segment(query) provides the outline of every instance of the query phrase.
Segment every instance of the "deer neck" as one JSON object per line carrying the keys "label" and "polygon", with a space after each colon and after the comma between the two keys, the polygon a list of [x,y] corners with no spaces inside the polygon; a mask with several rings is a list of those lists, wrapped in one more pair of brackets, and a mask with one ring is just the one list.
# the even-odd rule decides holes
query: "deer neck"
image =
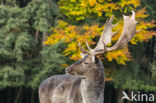
{"label": "deer neck", "polygon": [[83,103],[103,103],[103,99],[104,83],[104,71],[102,70],[100,71],[94,71],[87,76],[83,79],[82,78],[81,89],[83,101]]}

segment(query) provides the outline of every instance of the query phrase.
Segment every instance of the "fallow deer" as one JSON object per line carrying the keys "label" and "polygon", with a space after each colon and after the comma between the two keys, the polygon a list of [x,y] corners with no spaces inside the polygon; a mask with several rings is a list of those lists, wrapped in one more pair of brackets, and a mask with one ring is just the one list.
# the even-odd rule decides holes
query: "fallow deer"
{"label": "fallow deer", "polygon": [[81,59],[67,68],[65,70],[67,74],[63,75],[58,75],[52,76],[42,82],[39,88],[39,94],[40,102],[43,103],[103,103],[104,99],[104,88],[105,80],[104,82],[105,77],[104,73],[104,69],[103,65],[101,61],[97,56],[97,55],[101,55],[108,52],[115,50],[124,48],[124,47],[133,37],[136,32],[136,25],[137,23],[135,19],[135,13],[136,12],[132,11],[132,16],[123,16],[124,18],[124,24],[123,31],[117,42],[111,47],[107,47],[107,44],[111,43],[111,39],[114,34],[111,29],[117,25],[113,25],[112,20],[113,22],[113,17],[106,21],[105,27],[95,49],[91,49],[89,46],[87,40],[86,43],[87,47],[90,51],[86,51],[79,43],[80,50],[84,53],[82,55],[82,59]]}

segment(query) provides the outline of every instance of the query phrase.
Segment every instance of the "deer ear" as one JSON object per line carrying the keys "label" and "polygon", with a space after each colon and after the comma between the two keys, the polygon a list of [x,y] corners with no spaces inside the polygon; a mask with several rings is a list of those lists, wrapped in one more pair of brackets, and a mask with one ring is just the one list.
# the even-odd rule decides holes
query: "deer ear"
{"label": "deer ear", "polygon": [[92,59],[94,63],[98,63],[99,61],[99,59],[94,55],[93,57],[92,55]]}
{"label": "deer ear", "polygon": [[82,53],[80,53],[80,54],[83,59],[86,55]]}
{"label": "deer ear", "polygon": [[95,56],[92,56],[92,59],[95,64]]}

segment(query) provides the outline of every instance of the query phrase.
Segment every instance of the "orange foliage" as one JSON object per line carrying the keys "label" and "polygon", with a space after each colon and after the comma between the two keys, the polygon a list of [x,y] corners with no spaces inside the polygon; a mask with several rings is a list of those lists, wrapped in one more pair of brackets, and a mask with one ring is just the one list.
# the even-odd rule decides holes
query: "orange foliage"
{"label": "orange foliage", "polygon": [[70,55],[72,56],[69,58],[76,60],[80,58],[79,54],[80,52],[78,46],[78,44],[79,42],[84,43],[81,45],[86,46],[84,45],[83,45],[86,40],[88,37],[88,42],[91,44],[96,44],[91,40],[96,36],[98,36],[99,32],[100,34],[103,28],[101,28],[96,24],[91,26],[85,25],[80,27],[71,25],[66,25],[67,23],[63,21],[59,20],[61,21],[58,21],[58,25],[54,28],[52,28],[54,33],[50,36],[47,39],[44,43],[46,45],[50,44],[54,44],[61,40],[65,40],[66,44],[67,42],[67,47],[63,53],[65,56]]}
{"label": "orange foliage", "polygon": [[[68,24],[68,23],[61,20],[59,20],[57,26],[51,29],[53,32],[51,36],[47,37],[47,41],[45,41],[44,45],[49,45],[54,44],[60,41],[60,40],[64,40],[67,44],[67,48],[63,51],[63,54],[66,56],[70,56],[70,60],[71,59],[75,60],[80,59],[80,54],[79,56],[80,51],[78,45],[79,42],[81,42],[81,44],[84,48],[86,39],[88,40],[89,44],[93,46],[95,43],[96,42],[92,39],[98,36],[99,37],[102,32],[103,28],[103,25],[101,28],[98,24],[94,24],[90,26],[87,24],[81,25],[83,26],[72,25]],[[103,12],[106,12],[108,15],[109,13],[111,14],[113,10],[119,9],[120,7],[124,7],[127,5],[134,5],[134,7],[137,7],[139,5],[140,1],[141,0],[121,0],[118,4],[117,6],[117,3],[111,3],[101,4],[96,2],[96,0],[92,0],[84,1],[86,0],[78,1],[81,3],[77,3],[77,1],[75,0],[67,0],[68,2],[69,4],[69,7],[67,7],[65,2],[62,2],[65,0],[60,0],[59,2],[63,4],[59,4],[62,11],[64,8],[63,13],[66,13],[67,16],[74,15],[75,15],[77,20],[80,20],[85,18],[89,13],[93,12],[98,14],[98,16],[101,16]],[[139,22],[136,29],[139,30],[131,41],[132,44],[137,44],[137,42],[147,41],[149,39],[154,35],[156,35],[156,33],[155,32],[147,31],[147,29],[156,26],[152,23],[142,21],[144,20],[142,19],[146,17],[149,16],[145,14],[145,8],[142,9],[136,12],[136,18]],[[125,62],[131,60],[130,56],[131,57],[127,47],[124,48],[124,49],[111,52],[108,53],[104,56],[108,59],[108,61],[116,60],[118,64],[122,64],[125,65]],[[122,33],[123,23],[123,19],[118,19],[119,23],[117,27],[113,28],[113,32],[114,31],[120,30],[119,31],[116,35],[113,36],[112,40],[112,44],[107,45],[110,46],[114,44],[118,39],[121,33]],[[83,7],[82,6],[87,8],[88,7],[90,8],[88,9],[83,9],[83,10],[80,8],[79,7]],[[73,9],[72,10],[72,6],[74,4],[78,6]],[[69,3],[70,2],[74,3],[72,4]],[[116,20],[117,20],[117,18],[113,18]],[[100,0],[102,1],[104,0]]]}
{"label": "orange foliage", "polygon": [[103,13],[105,13],[105,16],[109,16],[109,18],[112,14],[113,16],[113,12],[119,10],[117,11],[121,11],[124,9],[122,8],[135,9],[138,5],[139,7],[140,1],[141,0],[120,0],[116,1],[112,0],[59,0],[59,7],[62,13],[65,15],[70,18],[72,17],[76,20],[78,21],[83,20],[89,16],[93,14],[97,15],[98,16],[102,16]]}

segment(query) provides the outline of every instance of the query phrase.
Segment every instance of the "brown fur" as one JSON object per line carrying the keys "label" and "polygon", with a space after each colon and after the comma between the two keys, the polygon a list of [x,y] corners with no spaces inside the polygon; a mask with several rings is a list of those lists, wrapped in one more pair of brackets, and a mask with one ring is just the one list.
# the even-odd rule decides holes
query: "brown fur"
{"label": "brown fur", "polygon": [[101,99],[101,102],[97,102],[97,100],[102,93],[102,97],[103,96],[104,84],[104,70],[103,66],[101,62],[97,57],[96,59],[96,63],[93,62],[91,57],[90,56],[86,56],[77,62],[71,65],[70,67],[66,68],[66,72],[69,74],[73,74],[71,75],[59,75],[53,76],[43,81],[40,86],[39,91],[40,102],[43,103],[101,103],[103,102]]}

